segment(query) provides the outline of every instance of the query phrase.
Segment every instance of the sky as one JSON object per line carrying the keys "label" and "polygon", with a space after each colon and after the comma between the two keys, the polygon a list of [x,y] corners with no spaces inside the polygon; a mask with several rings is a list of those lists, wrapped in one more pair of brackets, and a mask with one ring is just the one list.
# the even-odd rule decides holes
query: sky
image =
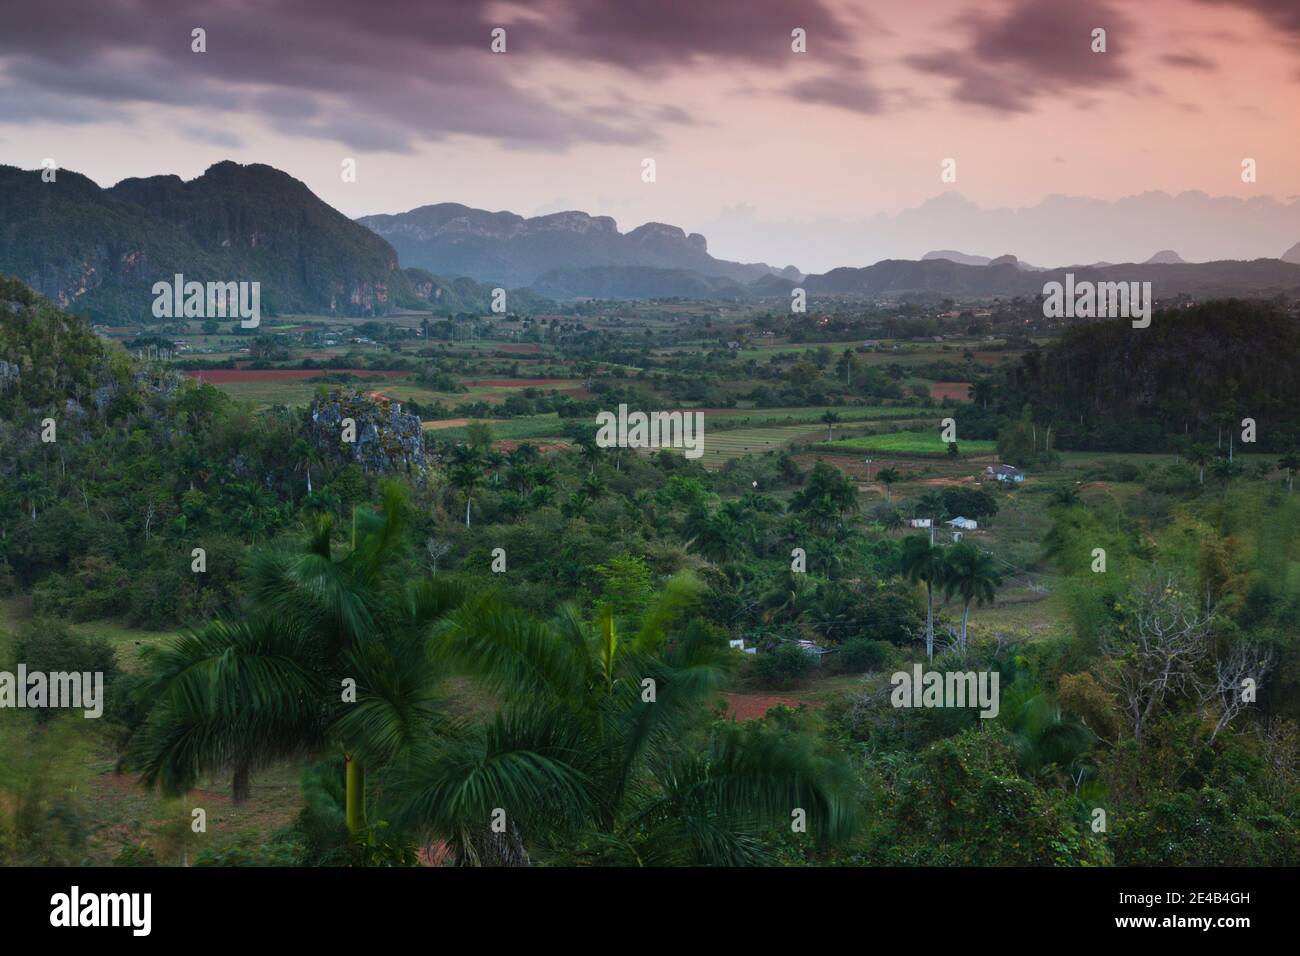
{"label": "sky", "polygon": [[[302,180],[323,199],[352,217],[447,201],[529,215],[572,209],[613,216],[624,231],[651,220],[706,234],[713,254],[821,269],[888,254],[917,255],[941,234],[888,248],[895,218],[951,193],[984,210],[1038,209],[1056,195],[1112,201],[1156,191],[1281,204],[1299,239],[1300,0],[869,0],[535,0],[526,4],[448,0],[46,0],[0,7],[0,163],[35,169],[47,157],[106,186],[126,177],[170,173],[191,179],[219,159],[269,163]],[[1003,247],[1035,238],[995,232],[991,232],[967,252],[1045,260],[1045,250]],[[1206,255],[1231,254],[1231,219],[1199,224]],[[206,53],[192,51],[194,28],[206,31]],[[495,29],[505,30],[505,53],[491,52]],[[1052,255],[1104,258],[1079,246]],[[1256,181],[1242,182],[1244,159],[1254,159]],[[1105,29],[1106,52],[1092,51],[1096,28]],[[794,30],[805,31],[806,53],[792,50]],[[355,183],[340,175],[346,159],[356,162]],[[654,182],[642,177],[646,158],[655,160]]]}

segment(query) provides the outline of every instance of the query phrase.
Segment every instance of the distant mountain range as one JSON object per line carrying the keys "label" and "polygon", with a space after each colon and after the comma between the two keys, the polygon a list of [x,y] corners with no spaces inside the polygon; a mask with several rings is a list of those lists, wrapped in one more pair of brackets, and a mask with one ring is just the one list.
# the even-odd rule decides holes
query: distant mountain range
{"label": "distant mountain range", "polygon": [[772,273],[796,280],[802,275],[793,265],[778,269],[763,263],[740,263],[716,259],[708,253],[705,236],[661,223],[648,223],[621,234],[613,218],[573,211],[528,218],[508,212],[491,212],[454,203],[423,206],[402,214],[365,216],[357,220],[393,245],[403,263],[443,275],[466,275],[479,281],[540,288],[574,280],[572,270],[608,269],[633,271],[595,274],[579,281],[580,288],[618,287],[616,276],[623,275],[632,287],[642,283],[647,274],[637,269],[685,270],[704,277],[746,283]]}
{"label": "distant mountain range", "polygon": [[857,217],[764,218],[759,208],[748,205],[726,207],[717,218],[697,224],[715,250],[724,250],[729,258],[797,262],[806,272],[821,273],[840,265],[859,265],[887,259],[918,259],[930,250],[957,250],[989,257],[1010,251],[1038,265],[1051,267],[1098,262],[1143,262],[1157,250],[1175,248],[1186,261],[1202,262],[1276,257],[1300,239],[1300,196],[1281,199],[1252,192],[1237,196],[1212,196],[1192,190],[1174,194],[1152,191],[1111,200],[1080,196],[1050,195],[1032,205],[999,208],[980,205],[955,191],[947,191],[898,212]]}
{"label": "distant mountain range", "polygon": [[[967,254],[953,250],[939,250],[926,253],[921,261],[942,259],[965,265],[980,266],[1010,264],[1024,271],[1040,272],[1045,271],[1044,267],[1033,266],[1020,261],[1016,256],[1008,254],[995,258]],[[1185,261],[1175,251],[1166,249],[1158,252],[1145,260],[1145,264],[1179,264]],[[1094,267],[1104,267],[1114,264],[1107,262],[1090,263]]]}
{"label": "distant mountain range", "polygon": [[411,308],[446,315],[488,312],[494,287],[507,287],[509,310],[552,310],[555,300],[674,298],[786,298],[797,284],[813,295],[884,296],[919,293],[958,297],[1037,295],[1046,281],[1062,281],[1066,271],[1093,281],[1152,281],[1156,296],[1300,294],[1300,242],[1278,259],[1186,263],[1172,250],[1162,250],[1140,264],[1101,263],[1050,269],[1030,265],[1009,254],[992,259],[944,248],[917,260],[893,259],[806,276],[794,268],[725,261],[709,255],[705,237],[655,222],[620,234],[613,219],[572,212],[529,218],[452,204],[425,206],[407,213],[350,220],[316,197],[303,183],[272,167],[221,162],[189,182],[172,175],[126,180],[106,190],[70,170],[59,170],[55,182],[43,182],[40,172],[0,166],[0,274],[13,275],[65,308],[111,324],[151,320],[152,286],[181,272],[189,281],[261,281],[263,312],[376,316]]}
{"label": "distant mountain range", "polygon": [[1300,265],[1275,259],[1197,263],[1153,263],[1077,266],[1027,272],[1010,262],[968,265],[941,258],[926,260],[887,260],[862,268],[838,268],[821,275],[808,276],[803,283],[810,295],[864,296],[889,296],[906,293],[930,293],[948,296],[990,297],[1040,294],[1048,281],[1064,282],[1065,274],[1072,274],[1077,282],[1151,281],[1153,294],[1158,298],[1183,293],[1197,296],[1268,295],[1282,293],[1300,296]]}
{"label": "distant mountain range", "polygon": [[994,258],[976,255],[971,255],[952,250],[939,250],[926,253],[921,261],[941,259],[965,265],[977,266],[998,265],[1006,264],[1014,266],[1024,271],[1042,271],[1041,268],[1022,262],[1015,255],[1007,254]]}

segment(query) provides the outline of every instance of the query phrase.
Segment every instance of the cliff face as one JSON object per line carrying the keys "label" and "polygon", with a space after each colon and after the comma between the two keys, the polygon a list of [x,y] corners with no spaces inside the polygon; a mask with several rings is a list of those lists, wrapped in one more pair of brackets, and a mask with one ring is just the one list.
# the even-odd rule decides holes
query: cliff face
{"label": "cliff face", "polygon": [[180,273],[195,281],[260,281],[263,313],[310,311],[356,316],[382,315],[400,304],[418,304],[390,244],[319,200],[304,184],[269,166],[222,162],[188,183],[173,175],[127,180],[105,190],[73,171],[59,170],[54,182],[43,182],[39,172],[0,166],[0,273],[15,275],[58,304],[106,323],[152,321],[152,284]]}

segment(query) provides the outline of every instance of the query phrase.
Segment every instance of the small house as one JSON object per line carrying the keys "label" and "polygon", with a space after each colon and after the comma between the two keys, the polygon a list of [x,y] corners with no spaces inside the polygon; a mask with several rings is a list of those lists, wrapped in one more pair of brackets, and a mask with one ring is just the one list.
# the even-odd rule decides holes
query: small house
{"label": "small house", "polygon": [[960,516],[958,516],[946,522],[950,526],[964,530],[974,530],[978,527],[976,519],[970,519]]}
{"label": "small house", "polygon": [[816,645],[812,640],[801,639],[794,642],[799,649],[813,658],[818,663],[820,663],[820,658],[829,652],[829,651]]}
{"label": "small house", "polygon": [[985,467],[984,476],[986,480],[994,479],[1000,482],[1010,481],[1016,483],[1020,483],[1024,481],[1025,476],[1022,470],[1006,464],[998,464],[1000,465]]}
{"label": "small house", "polygon": [[914,518],[909,521],[910,526],[913,528],[927,529],[931,527],[932,523],[932,518]]}

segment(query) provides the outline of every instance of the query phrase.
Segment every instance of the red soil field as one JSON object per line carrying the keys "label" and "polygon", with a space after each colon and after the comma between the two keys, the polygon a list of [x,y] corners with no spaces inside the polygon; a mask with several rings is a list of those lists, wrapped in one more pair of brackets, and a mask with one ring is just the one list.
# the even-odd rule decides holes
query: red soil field
{"label": "red soil field", "polygon": [[506,379],[485,379],[468,381],[464,384],[472,387],[514,388],[521,387],[543,387],[564,384],[569,384],[574,380],[562,378],[528,379],[522,378]]}
{"label": "red soil field", "polygon": [[929,396],[937,400],[941,400],[945,398],[950,398],[961,401],[966,401],[969,397],[970,384],[962,382],[937,382],[930,385]]}
{"label": "red soil field", "polygon": [[186,376],[211,383],[276,381],[305,379],[327,374],[346,373],[360,377],[371,376],[381,376],[387,378],[398,378],[408,375],[408,372],[388,370],[384,371],[356,369],[206,369],[184,371]]}
{"label": "red soil field", "polygon": [[798,700],[794,698],[765,694],[744,694],[727,692],[723,695],[726,699],[728,708],[726,717],[742,721],[762,718],[771,709],[781,704],[795,709],[802,703],[810,710],[820,706],[816,703]]}

